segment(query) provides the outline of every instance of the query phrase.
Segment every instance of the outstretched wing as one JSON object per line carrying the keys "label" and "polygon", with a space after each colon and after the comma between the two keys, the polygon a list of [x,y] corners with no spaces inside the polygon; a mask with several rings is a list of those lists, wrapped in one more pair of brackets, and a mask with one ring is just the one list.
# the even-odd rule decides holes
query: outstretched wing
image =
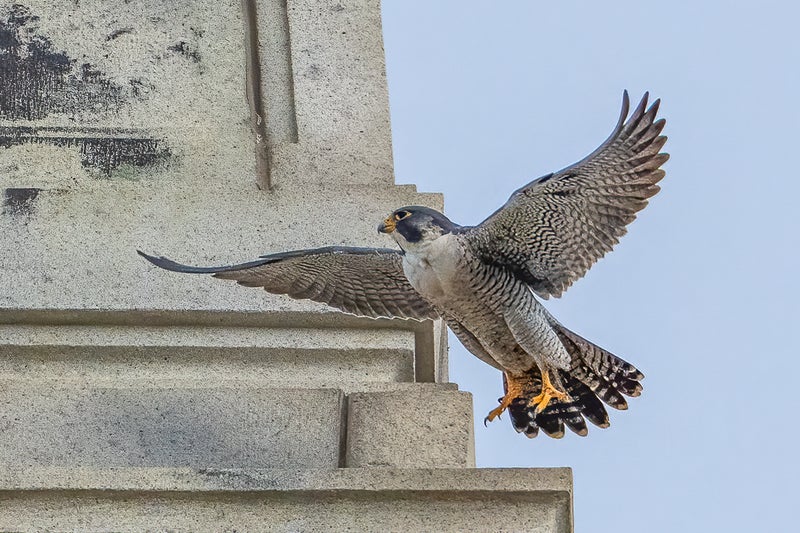
{"label": "outstretched wing", "polygon": [[665,123],[665,119],[655,120],[660,101],[656,100],[647,110],[647,92],[628,120],[629,98],[626,90],[619,120],[610,137],[594,152],[579,162],[555,173],[540,178],[517,190],[503,206],[479,225],[466,231],[475,253],[485,261],[508,269],[524,280],[542,297],[559,296],[576,280],[583,276],[594,263],[612,249],[636,215],[660,189],[656,184],[666,173],[659,168],[669,158],[668,154],[659,152],[668,138],[660,135]]}
{"label": "outstretched wing", "polygon": [[327,247],[318,249],[300,250],[263,256],[258,260],[236,265],[217,267],[194,267],[180,264],[163,257],[154,257],[138,251],[140,255],[155,265],[168,270],[185,273],[212,274],[218,278],[234,280],[242,285],[250,287],[262,287],[270,293],[285,294],[296,299],[308,299],[323,303],[351,314],[375,318],[383,317],[390,318],[434,319],[440,317],[433,307],[414,290],[403,273],[400,251],[388,249],[338,247]]}

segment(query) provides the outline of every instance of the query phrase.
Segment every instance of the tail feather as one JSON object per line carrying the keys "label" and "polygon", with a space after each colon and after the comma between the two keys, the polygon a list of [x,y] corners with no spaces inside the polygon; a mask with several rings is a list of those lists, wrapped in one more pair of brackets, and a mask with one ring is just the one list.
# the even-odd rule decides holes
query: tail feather
{"label": "tail feather", "polygon": [[597,426],[603,428],[609,425],[607,412],[592,390],[566,372],[560,372],[561,381],[571,400],[564,401],[553,399],[542,412],[537,412],[534,406],[529,405],[531,399],[541,391],[541,373],[537,366],[529,371],[529,381],[521,396],[514,399],[508,409],[514,429],[530,438],[536,437],[540,429],[546,434],[554,438],[562,438],[565,433],[565,426],[578,435],[585,437],[588,433],[586,418]]}
{"label": "tail feather", "polygon": [[569,351],[571,345],[575,351],[580,353],[580,360],[593,370],[597,375],[602,376],[611,383],[627,381],[639,385],[639,393],[642,387],[637,382],[642,380],[644,376],[639,370],[629,363],[569,330],[560,324],[554,324],[556,332],[562,342]]}
{"label": "tail feather", "polygon": [[569,330],[556,322],[554,328],[562,343],[572,357],[571,374],[587,385],[606,403],[614,408],[622,410],[627,409],[627,402],[623,395],[631,397],[638,397],[642,391],[642,386],[640,382],[644,377],[643,373],[629,363]]}
{"label": "tail feather", "polygon": [[628,406],[625,396],[636,397],[641,394],[642,386],[639,382],[645,376],[629,363],[568,330],[554,320],[552,325],[571,357],[571,367],[567,370],[558,370],[558,378],[570,398],[564,401],[553,399],[542,412],[537,412],[534,406],[530,406],[530,400],[542,391],[542,378],[540,369],[534,366],[528,373],[528,380],[520,396],[514,399],[508,408],[514,429],[530,438],[537,436],[540,429],[546,434],[555,438],[563,438],[565,426],[582,437],[588,433],[586,419],[602,429],[611,425],[604,403],[616,409],[623,410]]}
{"label": "tail feather", "polygon": [[608,405],[619,410],[627,410],[627,402],[622,394],[615,388],[604,378],[593,373],[593,371],[584,365],[580,365],[580,361],[574,361],[569,373],[576,379],[587,385],[590,389],[597,397]]}

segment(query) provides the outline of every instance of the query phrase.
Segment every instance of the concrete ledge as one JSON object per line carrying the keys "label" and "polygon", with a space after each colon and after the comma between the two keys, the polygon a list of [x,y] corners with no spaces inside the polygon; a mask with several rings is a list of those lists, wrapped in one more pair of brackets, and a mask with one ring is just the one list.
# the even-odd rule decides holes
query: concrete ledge
{"label": "concrete ledge", "polygon": [[436,467],[450,468],[475,466],[475,460],[472,398],[469,393],[450,390],[422,388],[401,391],[356,393],[348,395],[347,438],[344,467],[393,467],[397,468]]}
{"label": "concrete ledge", "polygon": [[81,389],[55,386],[51,383],[42,386],[4,388],[0,403],[0,470],[19,464],[34,468],[38,466],[151,466],[235,468],[297,467],[333,468],[339,465],[343,411],[343,394],[335,389]]}
{"label": "concrete ledge", "polygon": [[149,468],[102,469],[18,468],[0,470],[0,528],[6,530],[37,529],[92,529],[129,531],[146,529],[279,531],[362,530],[401,531],[499,531],[572,532],[571,469],[342,469],[320,470],[208,470]]}
{"label": "concrete ledge", "polygon": [[217,386],[225,385],[310,388],[325,387],[359,390],[358,384],[368,382],[414,382],[414,360],[415,336],[413,331],[381,329],[336,329],[181,326],[132,326],[120,325],[72,326],[22,325],[0,325],[0,380],[73,382],[91,386],[139,386],[148,385],[173,387],[204,380]]}
{"label": "concrete ledge", "polygon": [[[402,351],[409,347],[408,335],[413,334],[414,380],[418,382],[447,382],[447,330],[441,321],[430,321],[371,319],[347,315],[313,302],[292,302],[300,306],[315,306],[319,309],[313,312],[266,310],[218,310],[132,309],[128,310],[57,308],[43,309],[27,307],[13,308],[0,308],[0,329],[10,335],[0,336],[0,352],[10,353],[9,345],[17,344],[40,345],[47,341],[30,335],[32,331],[42,332],[46,336],[60,338],[61,327],[66,332],[82,331],[95,336],[100,331],[130,331],[134,340],[138,331],[161,331],[150,338],[150,346],[154,347],[158,338],[168,337],[171,328],[193,335],[201,335],[205,331],[225,330],[231,346],[242,346],[236,339],[240,335],[247,336],[250,328],[293,330],[311,338],[309,344],[334,351],[341,347],[333,343],[326,345],[324,341],[338,338],[347,339],[352,335],[354,339],[373,339],[366,348],[382,349],[392,347]],[[123,345],[125,341],[105,335],[109,345]],[[255,334],[261,338],[271,336],[269,330]],[[399,335],[397,340],[389,340],[390,334]],[[354,344],[348,341],[343,348],[352,348]],[[0,380],[5,371],[0,362]],[[344,382],[343,390],[354,390]],[[212,337],[207,343],[219,342]],[[316,380],[321,384],[327,385],[327,381]],[[384,338],[378,344],[375,338]],[[362,376],[357,382],[366,382]]]}

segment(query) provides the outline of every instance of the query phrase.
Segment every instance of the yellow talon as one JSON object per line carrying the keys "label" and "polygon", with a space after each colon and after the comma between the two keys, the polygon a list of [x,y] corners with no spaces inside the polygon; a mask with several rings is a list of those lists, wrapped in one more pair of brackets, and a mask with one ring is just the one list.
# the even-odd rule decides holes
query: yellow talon
{"label": "yellow talon", "polygon": [[490,411],[486,417],[484,423],[490,422],[501,415],[513,401],[515,399],[523,396],[523,387],[527,382],[527,377],[516,378],[504,372],[504,382],[506,391],[498,407]]}
{"label": "yellow talon", "polygon": [[551,399],[555,399],[565,401],[570,399],[569,395],[561,391],[554,387],[549,378],[549,372],[545,370],[542,373],[542,389],[540,394],[532,398],[529,402],[528,406],[535,406],[537,412],[542,412],[548,405]]}
{"label": "yellow talon", "polygon": [[505,402],[505,398],[503,398],[504,401],[496,408],[490,411],[485,418],[484,422],[485,424],[492,421],[496,418],[500,416],[505,410],[511,402]]}

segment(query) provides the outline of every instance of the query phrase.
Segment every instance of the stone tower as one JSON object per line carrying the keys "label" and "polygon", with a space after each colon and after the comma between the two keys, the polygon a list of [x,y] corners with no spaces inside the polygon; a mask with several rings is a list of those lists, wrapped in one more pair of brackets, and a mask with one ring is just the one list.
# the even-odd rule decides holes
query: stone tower
{"label": "stone tower", "polygon": [[157,271],[135,255],[137,248],[196,263],[228,263],[275,251],[329,245],[389,245],[373,229],[391,209],[410,203],[442,208],[442,197],[394,184],[387,95],[378,0],[21,0],[0,7],[0,530],[237,530],[572,531],[571,472],[567,469],[475,469],[471,396],[447,380],[446,333],[441,323],[358,319],[310,302],[296,301],[214,280]]}

